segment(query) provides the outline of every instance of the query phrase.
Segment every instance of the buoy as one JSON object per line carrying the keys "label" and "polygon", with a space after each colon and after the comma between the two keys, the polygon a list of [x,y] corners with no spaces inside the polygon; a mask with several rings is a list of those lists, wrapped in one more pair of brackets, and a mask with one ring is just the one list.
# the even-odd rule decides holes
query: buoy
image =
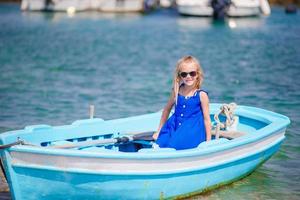
{"label": "buoy", "polygon": [[297,6],[293,4],[288,4],[285,9],[285,11],[288,15],[289,14],[297,13]]}
{"label": "buoy", "polygon": [[70,7],[68,7],[66,11],[68,14],[68,15],[72,15],[73,16],[75,14],[76,10],[76,8],[72,6]]}
{"label": "buoy", "polygon": [[232,19],[229,19],[228,23],[229,27],[233,29],[237,27],[237,26],[236,22]]}

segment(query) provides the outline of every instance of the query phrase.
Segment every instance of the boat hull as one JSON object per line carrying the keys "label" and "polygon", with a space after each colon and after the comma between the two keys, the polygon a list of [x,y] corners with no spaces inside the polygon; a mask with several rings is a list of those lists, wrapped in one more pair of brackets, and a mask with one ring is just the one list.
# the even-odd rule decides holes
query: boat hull
{"label": "boat hull", "polygon": [[235,7],[231,6],[228,11],[227,15],[230,17],[242,17],[253,16],[257,16],[261,14],[260,8],[258,7]]}
{"label": "boat hull", "polygon": [[112,1],[103,1],[100,3],[99,4],[98,9],[103,12],[140,12],[144,11],[145,6],[144,4],[144,0],[128,0],[122,1],[114,0]]}
{"label": "boat hull", "polygon": [[[270,158],[277,151],[285,137],[285,130],[290,122],[288,118],[276,113],[252,107],[240,106],[235,110],[239,120],[236,128],[246,133],[232,139],[223,138],[201,143],[198,147],[179,151],[169,148],[149,148],[149,143],[144,147],[145,141],[140,141],[104,146],[91,146],[83,148],[61,149],[56,146],[63,143],[80,144],[101,141],[118,137],[119,133],[127,134],[135,132],[152,130],[156,128],[159,122],[161,112],[126,118],[106,121],[96,118],[76,121],[70,125],[54,127],[47,125],[28,126],[21,130],[0,134],[0,145],[14,144],[16,140],[23,140],[26,144],[7,147],[0,151],[7,179],[13,199],[131,199],[152,199],[188,196],[235,181],[249,174],[261,164]],[[221,104],[210,104],[211,117],[219,111]],[[135,150],[136,144],[140,147]]]}
{"label": "boat hull", "polygon": [[211,16],[213,15],[213,11],[212,7],[203,5],[204,6],[196,6],[182,5],[177,7],[178,11],[179,14],[189,16]]}
{"label": "boat hull", "polygon": [[[238,17],[257,16],[261,14],[262,12],[267,15],[270,14],[270,7],[268,3],[268,1],[264,0],[247,1],[234,0],[230,6],[226,14],[230,17]],[[189,2],[187,1],[183,1],[179,0],[177,4],[178,12],[178,13],[182,15],[193,16],[204,16],[202,17],[209,16],[213,16],[213,10],[211,6],[210,5],[210,1],[206,0],[198,1],[190,0]]]}
{"label": "boat hull", "polygon": [[[213,10],[212,8],[207,6],[198,7],[180,6],[182,7],[178,7],[178,11],[181,15],[190,16],[209,17],[213,15]],[[244,7],[245,8],[240,7],[238,8],[234,7],[230,7],[227,13],[228,16],[231,17],[242,17],[253,16],[257,16],[261,14],[259,7],[252,8],[248,8]]]}
{"label": "boat hull", "polygon": [[[18,185],[20,189],[16,195],[16,199],[100,199],[158,199],[162,197],[166,198],[178,196],[187,196],[229,183],[239,179],[249,174],[276,152],[280,146],[280,142],[270,148],[263,151],[237,161],[227,163],[216,167],[192,171],[190,172],[155,175],[130,175],[124,174],[114,175],[87,173],[70,172],[61,170],[47,170],[30,167],[14,167],[18,181]],[[33,191],[32,186],[35,186]]]}
{"label": "boat hull", "polygon": [[91,157],[84,159],[76,157],[68,157],[53,155],[42,154],[38,155],[26,152],[11,152],[12,167],[15,174],[14,178],[16,181],[14,188],[19,188],[14,194],[16,199],[66,199],[65,191],[68,191],[68,199],[99,199],[100,197],[104,199],[153,199],[183,196],[188,196],[227,184],[239,179],[249,174],[278,151],[280,145],[284,139],[284,132],[280,132],[259,142],[252,143],[245,146],[217,153],[210,156],[194,156],[187,158],[167,159],[162,160],[152,159],[115,159],[99,157]]}
{"label": "boat hull", "polygon": [[83,11],[91,9],[90,4],[91,6],[91,0],[64,0],[56,1],[38,0],[22,0],[21,5],[21,10],[36,11],[42,11],[46,10],[51,11],[61,11],[65,12],[69,9],[71,8],[76,10],[77,11]]}
{"label": "boat hull", "polygon": [[45,11],[43,10],[51,11],[59,11],[68,12],[93,10],[97,10],[105,12],[141,12],[145,11],[145,3],[148,1],[140,0],[112,0],[106,1],[108,0],[62,0],[58,1],[52,0],[54,1],[40,0],[22,0],[21,7],[22,10],[33,11]]}

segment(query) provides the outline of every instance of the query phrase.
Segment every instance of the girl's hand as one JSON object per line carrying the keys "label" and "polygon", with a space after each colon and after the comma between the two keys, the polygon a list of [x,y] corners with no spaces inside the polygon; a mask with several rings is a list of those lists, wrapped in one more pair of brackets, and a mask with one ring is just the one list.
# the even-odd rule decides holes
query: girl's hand
{"label": "girl's hand", "polygon": [[159,133],[157,132],[155,132],[152,136],[154,140],[157,140],[158,136]]}

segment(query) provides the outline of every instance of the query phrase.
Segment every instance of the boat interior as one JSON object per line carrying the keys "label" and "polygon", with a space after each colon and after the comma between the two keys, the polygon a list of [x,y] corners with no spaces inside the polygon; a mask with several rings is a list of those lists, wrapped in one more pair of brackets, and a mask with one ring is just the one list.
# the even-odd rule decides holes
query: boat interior
{"label": "boat interior", "polygon": [[[38,143],[40,147],[41,146],[47,148],[70,149],[85,151],[102,152],[147,152],[152,152],[154,151],[158,152],[173,151],[177,150],[170,148],[160,148],[156,146],[152,138],[154,131],[142,132],[131,134],[125,134],[120,131],[114,132],[115,133],[110,132],[104,133],[106,132],[101,131],[101,135],[100,133],[89,134],[85,136],[78,136],[68,137],[67,135],[61,139],[57,140],[50,140]],[[213,126],[212,132],[212,140],[209,142],[201,142],[197,148],[205,148],[212,145],[216,145],[231,141],[244,136],[248,134],[255,134],[256,131],[268,125],[268,123],[264,122],[251,118],[243,116],[238,116],[238,119],[235,125],[229,130],[220,130],[218,135],[216,135],[215,126],[216,123],[212,114],[211,118]],[[131,135],[143,135],[140,138],[132,139]],[[224,121],[227,119],[221,116],[219,121]]]}

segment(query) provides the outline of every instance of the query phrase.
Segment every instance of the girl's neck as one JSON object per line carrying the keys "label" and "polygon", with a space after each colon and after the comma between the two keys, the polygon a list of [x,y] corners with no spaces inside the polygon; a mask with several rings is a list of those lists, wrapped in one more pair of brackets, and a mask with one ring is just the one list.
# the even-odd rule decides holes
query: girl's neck
{"label": "girl's neck", "polygon": [[185,96],[190,96],[194,95],[194,94],[197,89],[194,85],[190,86],[186,85],[183,85],[181,88],[180,93]]}

